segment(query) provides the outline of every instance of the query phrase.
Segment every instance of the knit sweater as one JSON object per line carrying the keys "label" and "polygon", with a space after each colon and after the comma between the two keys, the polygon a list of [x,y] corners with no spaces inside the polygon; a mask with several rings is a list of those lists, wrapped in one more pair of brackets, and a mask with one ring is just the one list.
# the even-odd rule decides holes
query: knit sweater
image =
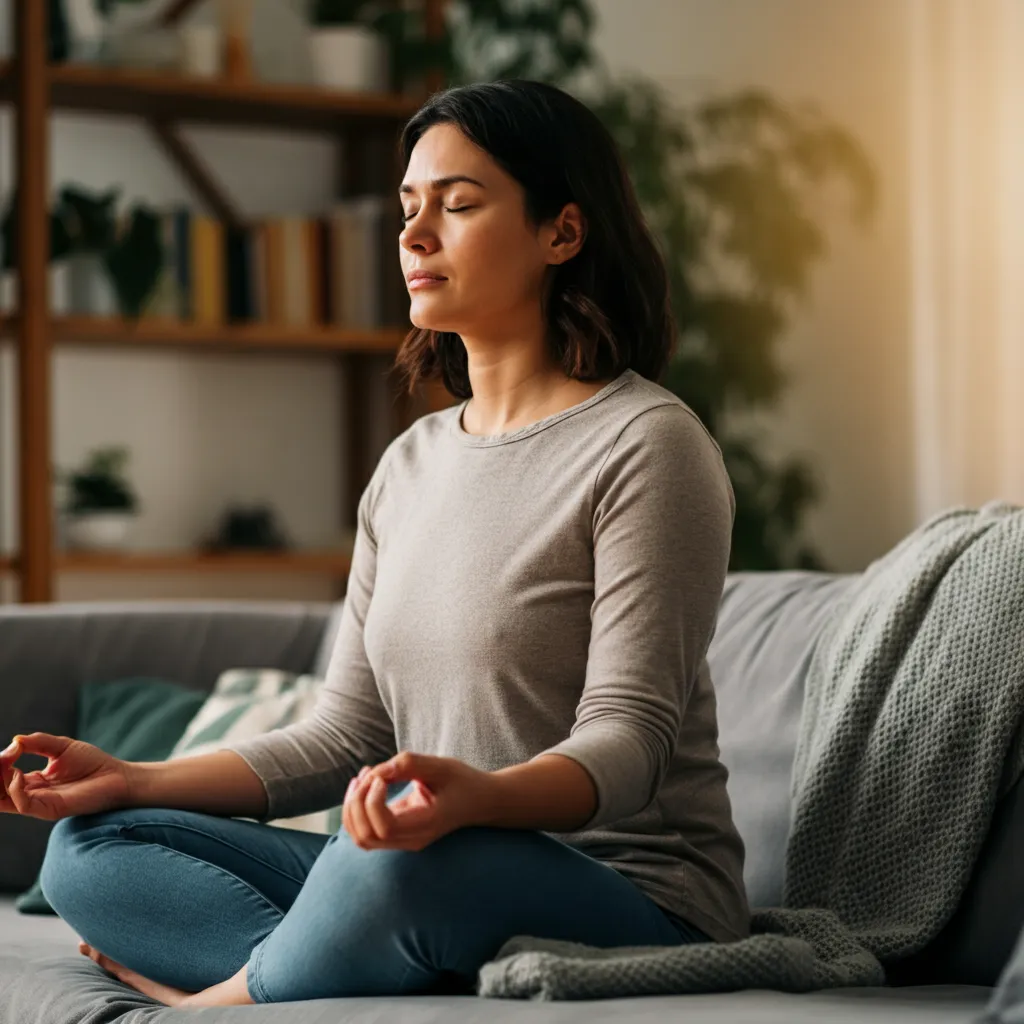
{"label": "knit sweater", "polygon": [[715,628],[729,557],[736,502],[719,447],[692,410],[669,391],[628,369],[587,400],[516,430],[490,436],[469,434],[461,423],[465,402],[417,420],[386,448],[358,505],[357,532],[344,609],[323,689],[311,718],[229,746],[257,772],[269,795],[265,821],[336,806],[352,775],[403,750],[457,758],[480,770],[495,771],[550,754],[563,754],[587,770],[598,794],[594,814],[575,831],[547,833],[619,871],[658,904],[724,943],[749,935],[749,913],[743,881],[744,846],[732,820],[725,767],[719,758],[715,695],[705,655]]}

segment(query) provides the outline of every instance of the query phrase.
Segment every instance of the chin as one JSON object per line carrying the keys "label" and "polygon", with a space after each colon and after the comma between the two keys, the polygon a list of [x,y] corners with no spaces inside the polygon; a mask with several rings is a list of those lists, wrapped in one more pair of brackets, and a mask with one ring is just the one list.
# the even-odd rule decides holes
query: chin
{"label": "chin", "polygon": [[419,329],[458,333],[458,328],[445,318],[426,310],[417,310],[412,306],[409,315],[409,319],[413,326]]}

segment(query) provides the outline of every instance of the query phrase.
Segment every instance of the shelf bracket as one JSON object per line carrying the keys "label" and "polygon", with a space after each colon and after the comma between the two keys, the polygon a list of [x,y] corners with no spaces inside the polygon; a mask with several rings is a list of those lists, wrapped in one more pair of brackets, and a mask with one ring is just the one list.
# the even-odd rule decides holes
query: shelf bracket
{"label": "shelf bracket", "polygon": [[168,156],[177,166],[218,219],[233,228],[244,227],[244,219],[226,193],[207,168],[194,149],[181,135],[173,123],[162,118],[146,118],[149,128]]}

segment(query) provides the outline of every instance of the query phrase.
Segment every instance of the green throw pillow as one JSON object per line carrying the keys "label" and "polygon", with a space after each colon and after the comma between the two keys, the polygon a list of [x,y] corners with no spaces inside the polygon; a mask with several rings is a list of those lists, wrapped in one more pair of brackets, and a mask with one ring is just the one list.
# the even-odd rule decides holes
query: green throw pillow
{"label": "green throw pillow", "polygon": [[[178,740],[207,699],[208,693],[161,679],[140,677],[112,682],[86,683],[79,690],[76,738],[82,739],[119,758],[130,761],[161,761],[168,758]],[[15,906],[22,913],[56,914],[43,895],[38,880],[16,899]]]}

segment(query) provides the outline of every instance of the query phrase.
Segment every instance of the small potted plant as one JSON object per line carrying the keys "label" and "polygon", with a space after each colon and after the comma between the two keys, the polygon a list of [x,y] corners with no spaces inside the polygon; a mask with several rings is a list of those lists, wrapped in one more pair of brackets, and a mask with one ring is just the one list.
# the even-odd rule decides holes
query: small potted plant
{"label": "small potted plant", "polygon": [[125,469],[128,459],[128,450],[122,447],[108,447],[92,450],[83,468],[66,473],[57,471],[69,488],[64,512],[66,519],[66,539],[69,547],[87,550],[111,551],[122,550],[139,507],[138,498],[125,476]]}
{"label": "small potted plant", "polygon": [[313,0],[309,8],[311,57],[316,83],[326,88],[355,91],[387,91],[389,80],[387,41],[372,25],[377,12],[373,0]]}
{"label": "small potted plant", "polygon": [[[118,211],[116,206],[120,191],[119,185],[102,193],[88,191],[80,186],[66,185],[61,188],[50,214],[49,251],[51,263],[66,263],[67,308],[59,311],[90,315],[113,315],[119,312],[130,319],[139,317],[158,284],[164,260],[159,211],[146,203],[136,202],[126,210]],[[15,269],[17,254],[17,224],[18,202],[16,188],[0,221],[0,275]]]}

